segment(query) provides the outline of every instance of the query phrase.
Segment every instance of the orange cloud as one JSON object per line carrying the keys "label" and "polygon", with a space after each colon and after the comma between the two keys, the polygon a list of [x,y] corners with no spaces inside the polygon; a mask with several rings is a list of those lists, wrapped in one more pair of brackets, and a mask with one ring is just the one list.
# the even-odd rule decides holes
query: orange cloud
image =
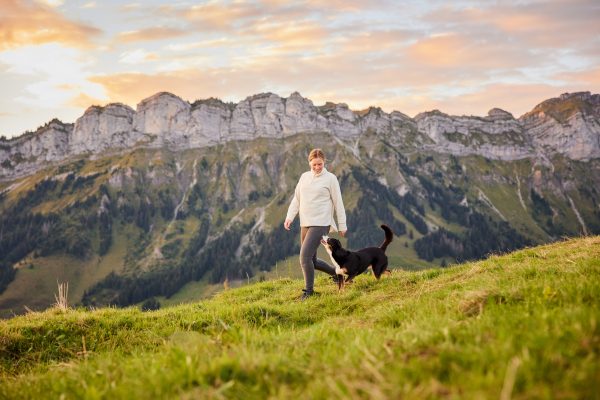
{"label": "orange cloud", "polygon": [[265,25],[274,26],[273,34],[278,33],[274,30],[287,30],[296,26],[304,26],[319,15],[330,21],[346,13],[355,13],[363,9],[375,6],[371,1],[368,7],[359,0],[332,0],[328,2],[316,1],[310,1],[299,3],[294,3],[278,0],[262,0],[257,3],[235,2],[211,2],[207,4],[196,5],[183,10],[178,10],[172,7],[168,7],[168,12],[177,15],[194,24],[196,30],[206,32],[212,32],[216,31],[242,34],[255,33]]}
{"label": "orange cloud", "polygon": [[314,10],[322,10],[329,14],[340,12],[359,12],[365,10],[389,7],[390,5],[386,0],[373,0],[366,2],[363,0],[330,0],[326,2],[319,0],[307,0],[306,5]]}
{"label": "orange cloud", "polygon": [[268,24],[260,27],[256,30],[265,38],[271,41],[284,43],[288,45],[295,44],[306,46],[307,45],[317,45],[318,40],[327,36],[327,31],[321,25],[310,23],[299,23],[301,24],[284,25],[280,24],[272,25]]}
{"label": "orange cloud", "polygon": [[269,52],[272,54],[283,54],[292,52],[305,51],[304,56],[321,50],[328,41],[330,34],[328,30],[318,24],[306,21],[290,23],[264,23],[258,24],[245,32],[245,35],[256,36],[259,41],[264,45],[272,47]]}
{"label": "orange cloud", "polygon": [[587,89],[581,89],[584,90],[600,92],[600,67],[596,67],[591,69],[587,70],[572,72],[563,72],[555,75],[556,80],[566,82],[579,86],[587,87]]}
{"label": "orange cloud", "polygon": [[559,96],[561,93],[575,91],[572,87],[560,87],[543,84],[494,84],[481,87],[481,88],[475,92],[436,100],[434,99],[430,100],[430,105],[429,109],[437,108],[449,114],[460,115],[487,115],[487,111],[494,107],[500,108],[512,113],[516,118],[530,111],[538,104],[547,99]]}
{"label": "orange cloud", "polygon": [[405,55],[408,59],[409,66],[419,68],[419,65],[428,67],[434,70],[449,72],[450,69],[461,70],[463,76],[470,75],[473,71],[484,73],[495,70],[504,70],[522,67],[529,65],[536,61],[543,60],[546,55],[533,55],[525,48],[496,42],[489,38],[452,33],[432,36],[418,41],[408,48]]}
{"label": "orange cloud", "polygon": [[[120,102],[135,107],[140,101],[161,91],[168,91],[190,101],[201,98],[224,95],[223,89],[224,76],[214,71],[207,71],[187,70],[183,71],[155,74],[127,73],[94,77],[89,80],[103,86],[111,102]],[[236,81],[235,85],[241,82]]]}
{"label": "orange cloud", "polygon": [[140,49],[129,51],[122,53],[119,59],[119,63],[130,64],[137,64],[150,61],[156,61],[160,59],[159,55]]}
{"label": "orange cloud", "polygon": [[94,27],[68,20],[51,8],[35,2],[26,2],[15,0],[2,0],[2,12],[0,16],[0,51],[28,45],[38,45],[53,42],[57,42],[76,47],[89,47],[93,38],[99,35],[101,31]]}
{"label": "orange cloud", "polygon": [[67,104],[68,106],[73,107],[80,108],[84,110],[93,105],[99,105],[105,103],[104,99],[101,99],[93,97],[82,92],[77,95],[70,100]]}
{"label": "orange cloud", "polygon": [[248,18],[252,19],[260,17],[264,15],[264,11],[257,6],[252,4],[236,2],[232,4],[211,3],[200,5],[196,5],[181,12],[181,15],[188,21],[198,24],[202,30],[230,30],[240,24],[243,20]]}
{"label": "orange cloud", "polygon": [[426,20],[442,26],[449,26],[459,32],[479,32],[480,37],[493,38],[498,41],[527,46],[541,46],[551,48],[557,48],[562,46],[575,47],[581,42],[588,42],[590,37],[598,36],[598,24],[599,10],[597,0],[571,0],[567,1],[523,2],[516,4],[510,2],[482,3],[478,6],[460,9],[449,7],[440,8],[427,15]]}
{"label": "orange cloud", "polygon": [[[297,90],[318,105],[330,101],[347,103],[351,108],[357,110],[372,106],[378,106],[389,112],[396,110],[412,116],[420,112],[436,109],[451,115],[472,115],[485,116],[491,108],[498,107],[510,112],[517,117],[531,110],[535,105],[548,98],[555,97],[565,92],[600,89],[598,84],[590,88],[588,83],[579,85],[567,84],[561,86],[546,84],[476,84],[470,85],[468,81],[461,84],[453,85],[454,93],[447,94],[441,86],[429,85],[424,82],[411,82],[401,75],[368,73],[366,67],[337,65],[335,73],[315,63],[303,63],[295,70],[282,70],[277,64],[263,65],[255,64],[243,69],[205,69],[201,71],[193,69],[155,74],[123,74],[93,77],[92,81],[102,85],[111,102],[121,102],[135,107],[140,101],[158,92],[167,90],[191,102],[200,98],[218,97],[224,100],[237,102],[250,95],[262,92],[274,92],[284,97]],[[355,84],[347,85],[353,76]],[[323,76],[328,76],[327,82],[323,83]]]}
{"label": "orange cloud", "polygon": [[340,51],[347,53],[364,53],[388,51],[395,48],[401,48],[406,46],[407,41],[414,39],[416,35],[414,31],[402,30],[369,31],[365,29],[357,32],[348,32],[344,34],[339,47]]}
{"label": "orange cloud", "polygon": [[186,35],[190,33],[183,30],[173,28],[161,27],[155,27],[151,28],[126,32],[122,32],[117,35],[117,41],[128,43],[134,42],[145,41],[149,41],[167,39]]}
{"label": "orange cloud", "polygon": [[425,64],[437,65],[441,67],[456,66],[464,63],[464,57],[468,54],[469,48],[468,44],[461,38],[457,35],[452,34],[450,35],[443,35],[427,38],[414,44],[409,51],[411,58]]}

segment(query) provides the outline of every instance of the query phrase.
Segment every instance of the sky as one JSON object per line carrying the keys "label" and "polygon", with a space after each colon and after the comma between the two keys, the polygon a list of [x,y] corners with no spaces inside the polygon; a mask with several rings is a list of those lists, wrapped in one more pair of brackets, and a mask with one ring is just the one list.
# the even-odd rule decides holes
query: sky
{"label": "sky", "polygon": [[318,106],[328,102],[345,103],[354,111],[376,106],[387,112],[400,111],[412,117],[421,112],[437,109],[448,114],[485,116],[490,109],[498,107],[518,117],[546,99],[577,91],[600,92],[600,0],[414,1],[410,0],[202,1],[0,0],[0,134],[9,138],[36,129],[56,117],[64,122],[75,122],[89,106],[121,102],[135,108],[144,99],[164,90],[191,102],[212,97],[235,103],[255,94],[269,92],[285,97],[296,91]]}

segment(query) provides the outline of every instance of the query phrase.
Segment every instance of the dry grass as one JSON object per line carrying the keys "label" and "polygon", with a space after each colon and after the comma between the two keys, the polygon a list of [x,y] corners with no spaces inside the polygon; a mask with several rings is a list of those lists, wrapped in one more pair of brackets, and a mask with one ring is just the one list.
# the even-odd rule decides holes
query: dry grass
{"label": "dry grass", "polygon": [[58,309],[63,311],[67,311],[69,307],[68,306],[68,282],[59,283],[57,280],[58,290],[58,295],[55,294],[55,302],[54,307]]}

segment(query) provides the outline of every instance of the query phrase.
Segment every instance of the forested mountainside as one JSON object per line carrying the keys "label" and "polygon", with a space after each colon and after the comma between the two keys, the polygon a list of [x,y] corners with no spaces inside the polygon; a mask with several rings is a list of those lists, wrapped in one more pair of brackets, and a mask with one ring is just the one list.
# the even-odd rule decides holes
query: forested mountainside
{"label": "forested mountainside", "polygon": [[599,95],[579,93],[548,100],[518,119],[496,108],[486,117],[454,117],[435,111],[410,118],[398,112],[387,114],[376,107],[357,113],[338,103],[317,107],[296,93],[285,100],[271,94],[254,96],[236,105],[212,99],[190,104],[163,92],[139,104],[137,112],[120,104],[91,108],[73,125],[54,121],[34,132],[0,143],[3,179],[0,185],[0,309],[5,317],[25,310],[23,306],[40,309],[53,304],[56,280],[69,281],[71,301],[87,305],[131,305],[155,296],[171,297],[193,281],[212,283],[262,277],[283,261],[296,265],[298,221],[292,233],[282,229],[282,222],[298,176],[307,169],[306,155],[312,147],[322,147],[328,156],[328,169],[338,176],[346,205],[350,234],[346,243],[351,249],[381,243],[380,222],[389,224],[397,236],[389,250],[392,268],[417,269],[459,262],[570,236],[600,233],[600,128]]}

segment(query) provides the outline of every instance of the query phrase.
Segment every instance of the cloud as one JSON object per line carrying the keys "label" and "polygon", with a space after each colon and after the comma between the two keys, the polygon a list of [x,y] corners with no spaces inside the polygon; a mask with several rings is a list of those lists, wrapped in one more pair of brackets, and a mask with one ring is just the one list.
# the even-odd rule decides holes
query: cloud
{"label": "cloud", "polygon": [[67,103],[69,106],[85,110],[86,109],[93,105],[100,105],[106,102],[106,98],[100,98],[92,96],[82,92],[71,98]]}
{"label": "cloud", "polygon": [[200,49],[212,48],[229,47],[235,45],[236,43],[232,38],[222,37],[217,39],[199,41],[186,43],[176,43],[167,45],[165,49],[176,52],[186,52],[191,50]]}
{"label": "cloud", "polygon": [[190,33],[177,28],[159,27],[153,27],[140,30],[122,32],[118,34],[116,40],[125,43],[160,40],[169,39],[182,36],[189,34]]}
{"label": "cloud", "polygon": [[262,24],[255,27],[255,32],[267,40],[272,42],[281,43],[287,45],[314,46],[318,45],[319,40],[327,36],[329,31],[318,23],[302,22],[295,24]]}
{"label": "cloud", "polygon": [[261,43],[259,48],[261,54],[280,54],[302,52],[304,56],[313,53],[321,51],[327,46],[330,35],[329,30],[321,25],[310,21],[300,21],[293,23],[266,22],[257,24],[248,29],[245,34],[255,36],[254,43]]}
{"label": "cloud", "polygon": [[347,54],[356,53],[366,54],[367,53],[381,53],[403,48],[407,46],[422,35],[416,31],[412,30],[398,29],[390,29],[386,30],[378,29],[347,29],[347,32],[343,32],[341,39],[337,42],[335,48],[339,51]]}
{"label": "cloud", "polygon": [[[24,85],[22,92],[13,99],[19,103],[42,108],[53,108],[70,102],[72,98],[82,93],[99,98],[106,98],[101,86],[88,81],[86,70],[92,61],[84,57],[75,49],[63,47],[57,44],[45,44],[45,45],[22,47],[0,53],[0,62],[7,66],[5,73],[17,77],[25,77],[29,80]],[[32,62],[32,60],[41,60],[41,62]],[[52,62],[43,62],[46,60],[52,60]]]}
{"label": "cloud", "polygon": [[429,36],[417,41],[408,48],[406,55],[414,66],[427,66],[433,69],[459,69],[466,72],[476,69],[481,70],[502,69],[523,67],[529,65],[535,60],[536,56],[529,53],[525,47],[509,46],[494,41],[490,38],[475,36],[469,36],[453,33],[448,33]]}
{"label": "cloud", "polygon": [[264,16],[265,14],[259,5],[248,3],[235,2],[231,4],[211,2],[200,5],[196,5],[178,12],[188,21],[194,23],[197,29],[208,30],[230,31],[243,24],[245,20],[253,20]]}
{"label": "cloud", "polygon": [[424,20],[434,23],[436,27],[443,26],[458,31],[473,33],[477,32],[483,37],[493,37],[498,41],[515,45],[531,47],[556,48],[577,46],[578,42],[586,42],[592,37],[597,37],[598,33],[597,25],[600,18],[600,4],[594,0],[555,0],[553,1],[514,1],[491,3],[481,3],[475,6],[465,7],[452,7],[448,6],[437,9],[426,16]]}
{"label": "cloud", "polygon": [[[333,54],[308,60],[298,60],[292,65],[286,65],[276,56],[247,64],[242,68],[213,68],[172,70],[154,74],[128,73],[92,77],[92,81],[103,86],[111,101],[122,102],[134,106],[142,100],[158,92],[167,90],[191,102],[200,98],[218,97],[224,100],[237,102],[253,94],[264,92],[273,92],[284,97],[297,90],[318,105],[329,101],[346,103],[353,109],[358,110],[377,105],[388,112],[396,110],[413,116],[420,112],[436,109],[455,115],[487,115],[487,111],[495,107],[503,108],[517,117],[529,111],[541,101],[568,91],[593,90],[589,86],[591,77],[584,73],[577,76],[563,76],[563,82],[547,83],[529,83],[515,79],[511,82],[501,82],[470,80],[466,77],[459,82],[449,83],[441,79],[435,83],[427,82],[427,73],[419,77],[422,81],[414,81],[416,73],[404,74],[392,68],[380,72],[373,72],[368,65],[351,62],[347,59],[338,59]],[[595,88],[600,89],[599,79],[600,71],[593,73],[596,79]],[[573,84],[579,78],[582,84]]]}
{"label": "cloud", "polygon": [[129,3],[121,6],[121,9],[125,11],[129,11],[141,8],[142,4],[140,3]]}
{"label": "cloud", "polygon": [[64,4],[64,0],[36,0],[38,3],[45,4],[52,7],[58,7]]}
{"label": "cloud", "polygon": [[439,109],[450,114],[461,115],[465,114],[486,115],[489,110],[494,107],[500,108],[512,113],[516,118],[528,112],[541,102],[547,99],[559,96],[563,92],[570,91],[567,87],[553,86],[545,84],[490,84],[482,87],[478,90],[472,93],[464,94],[457,96],[429,100],[429,106],[425,109]]}
{"label": "cloud", "polygon": [[14,0],[2,0],[2,13],[0,13],[0,51],[16,48],[23,46],[58,42],[67,46],[81,48],[90,47],[94,38],[101,34],[101,30],[89,25],[68,20],[51,7],[39,3]]}
{"label": "cloud", "polygon": [[231,76],[217,69],[207,69],[202,71],[196,70],[188,70],[172,71],[152,74],[134,73],[123,73],[111,75],[100,75],[89,78],[92,82],[102,85],[112,102],[120,102],[134,106],[144,99],[162,91],[166,90],[189,101],[193,101],[200,98],[219,97],[226,99],[238,99],[254,93],[257,84],[251,80],[240,79],[241,75],[232,74]]}
{"label": "cloud", "polygon": [[[447,113],[483,115],[492,107],[500,107],[518,116],[543,100],[567,92],[583,90],[600,91],[600,39],[598,28],[600,2],[587,0],[508,0],[504,2],[407,2],[346,0],[289,2],[281,0],[184,2],[134,3],[99,7],[92,11],[80,7],[97,2],[85,0],[78,6],[51,7],[31,1],[1,0],[3,10],[0,21],[0,77],[13,88],[4,95],[7,104],[17,103],[24,109],[27,100],[38,108],[53,103],[85,108],[103,101],[117,101],[132,105],[160,91],[169,91],[189,101],[216,96],[228,101],[238,101],[255,93],[273,92],[285,97],[296,90],[319,105],[327,101],[346,102],[353,110],[379,105],[387,111],[398,110],[410,115],[435,108]],[[89,46],[101,31],[67,18],[73,12],[94,14],[113,38],[78,52],[65,52],[65,48]],[[53,69],[50,59],[58,61]]]}
{"label": "cloud", "polygon": [[564,71],[554,76],[557,81],[561,82],[582,88],[581,90],[593,91],[600,92],[600,67],[596,66],[595,68],[577,71]]}
{"label": "cloud", "polygon": [[[189,43],[176,43],[169,49],[174,51],[198,49],[202,50],[200,43],[206,43],[209,47],[244,46],[242,53],[246,56],[253,56],[255,51],[261,54],[311,53],[334,50],[332,47],[343,41],[345,34],[355,35],[359,31],[372,28],[369,22],[358,22],[359,10],[370,7],[359,1],[338,1],[330,3],[314,2],[310,1],[298,3],[292,3],[275,0],[265,0],[257,2],[241,2],[237,1],[221,2],[214,1],[191,6],[178,4],[172,4],[148,8],[143,11],[144,18],[160,18],[163,23],[185,25],[185,31],[191,36],[202,38]],[[136,31],[120,35],[121,40],[132,36],[136,40],[143,36]],[[351,19],[344,19],[351,14]],[[142,17],[136,13],[137,19]]]}
{"label": "cloud", "polygon": [[189,22],[194,31],[208,33],[224,33],[235,35],[257,34],[264,37],[285,37],[291,35],[291,39],[296,40],[298,35],[293,33],[294,30],[303,30],[310,26],[312,31],[317,26],[323,31],[328,28],[329,23],[348,14],[356,14],[362,8],[375,7],[372,3],[367,7],[364,2],[356,1],[341,1],[319,2],[310,1],[300,2],[290,2],[275,0],[264,0],[252,3],[235,1],[231,2],[214,2],[183,8],[168,7],[162,9],[163,13],[166,11]]}
{"label": "cloud", "polygon": [[119,62],[125,64],[138,64],[150,61],[155,61],[159,59],[159,56],[155,53],[148,52],[142,49],[135,49],[137,50],[127,51],[121,54],[119,58]]}

